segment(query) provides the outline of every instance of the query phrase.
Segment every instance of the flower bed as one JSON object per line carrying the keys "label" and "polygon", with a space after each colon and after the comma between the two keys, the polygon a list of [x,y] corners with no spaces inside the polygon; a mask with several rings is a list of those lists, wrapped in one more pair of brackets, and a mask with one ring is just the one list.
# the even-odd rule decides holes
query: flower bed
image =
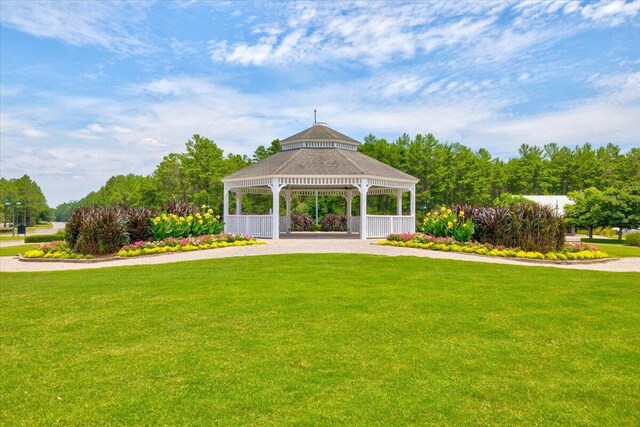
{"label": "flower bed", "polygon": [[[170,252],[184,252],[208,249],[213,249],[236,246],[242,246],[264,244],[264,242],[259,242],[251,236],[242,234],[218,234],[184,238],[167,238],[156,242],[140,241],[123,247],[115,254],[102,257],[99,259],[116,259],[116,257],[133,257],[145,255],[160,254]],[[37,249],[26,252],[22,257],[26,259],[37,259],[82,260],[90,260],[95,258],[90,254],[86,255],[75,253],[65,241],[53,241],[55,242],[44,243]]]}
{"label": "flower bed", "polygon": [[92,259],[93,255],[89,254],[85,255],[73,252],[69,245],[64,241],[54,241],[40,244],[39,248],[34,250],[28,251],[22,257],[29,258],[65,259]]}
{"label": "flower bed", "polygon": [[160,254],[170,252],[184,252],[209,249],[214,249],[235,246],[242,246],[264,244],[264,242],[259,242],[251,236],[242,234],[219,234],[215,235],[207,235],[184,238],[166,238],[162,240],[154,242],[140,241],[123,247],[116,255],[120,257],[132,257],[144,255]]}
{"label": "flower bed", "polygon": [[537,252],[527,252],[517,248],[507,248],[503,246],[497,246],[485,243],[471,242],[460,242],[450,238],[439,238],[420,233],[407,233],[403,234],[391,234],[384,240],[379,241],[378,245],[405,247],[450,252],[458,252],[489,256],[556,261],[564,261],[604,259],[610,257],[605,253],[587,245],[567,243],[562,251],[545,253]]}

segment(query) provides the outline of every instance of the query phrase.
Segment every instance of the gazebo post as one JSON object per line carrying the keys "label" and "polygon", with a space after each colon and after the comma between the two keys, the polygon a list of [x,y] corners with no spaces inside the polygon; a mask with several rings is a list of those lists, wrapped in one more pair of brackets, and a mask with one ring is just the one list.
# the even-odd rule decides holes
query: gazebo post
{"label": "gazebo post", "polygon": [[396,190],[397,202],[397,216],[401,216],[402,214],[402,201],[403,191],[402,189],[398,189]]}
{"label": "gazebo post", "polygon": [[351,219],[352,213],[352,201],[354,196],[352,190],[348,190],[346,196],[345,195],[346,201],[346,206],[347,228],[347,234],[351,235],[352,231],[352,223]]}
{"label": "gazebo post", "polygon": [[242,205],[242,190],[239,189],[235,191],[236,197],[236,210],[235,215],[241,215]]}
{"label": "gazebo post", "polygon": [[411,217],[413,217],[413,228],[412,232],[415,232],[415,225],[416,221],[415,214],[416,196],[415,183],[410,189],[410,209]]}
{"label": "gazebo post", "polygon": [[367,178],[362,178],[359,186],[360,194],[360,240],[367,240],[367,194],[369,187]]}
{"label": "gazebo post", "polygon": [[228,222],[229,210],[229,190],[228,186],[224,183],[223,202],[223,219],[226,223]]}
{"label": "gazebo post", "polygon": [[286,205],[286,222],[285,220],[286,228],[286,232],[290,234],[290,225],[291,205],[292,195],[291,190],[284,190],[285,199]]}
{"label": "gazebo post", "polygon": [[272,208],[272,239],[279,239],[279,200],[280,186],[278,178],[272,178],[272,182],[270,185],[272,192],[273,197]]}

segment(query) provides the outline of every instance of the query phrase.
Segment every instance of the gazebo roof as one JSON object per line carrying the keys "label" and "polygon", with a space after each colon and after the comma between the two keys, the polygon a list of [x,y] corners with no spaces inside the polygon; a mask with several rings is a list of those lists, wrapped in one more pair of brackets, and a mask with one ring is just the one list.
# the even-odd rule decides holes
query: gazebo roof
{"label": "gazebo roof", "polygon": [[299,148],[276,153],[223,178],[223,181],[273,176],[353,176],[372,177],[413,182],[419,181],[410,175],[359,152],[336,148]]}
{"label": "gazebo roof", "polygon": [[358,141],[335,130],[330,128],[323,123],[315,123],[314,125],[296,134],[286,138],[281,141],[281,145],[285,146],[291,143],[305,141],[332,141],[343,142],[351,144],[360,145],[359,141]]}
{"label": "gazebo roof", "polygon": [[330,128],[323,123],[316,123],[311,127],[281,141],[282,151],[265,158],[223,178],[223,182],[239,180],[280,176],[311,176],[315,177],[328,176],[368,177],[415,183],[418,179],[375,159],[357,151],[358,141]]}

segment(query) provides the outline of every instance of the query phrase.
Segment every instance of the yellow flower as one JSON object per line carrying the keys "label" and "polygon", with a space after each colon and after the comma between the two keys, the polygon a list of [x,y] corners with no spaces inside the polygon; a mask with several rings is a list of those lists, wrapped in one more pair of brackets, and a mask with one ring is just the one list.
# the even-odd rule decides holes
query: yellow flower
{"label": "yellow flower", "polygon": [[453,224],[450,220],[448,223],[448,228],[453,228]]}
{"label": "yellow flower", "polygon": [[464,217],[465,213],[464,215],[464,211],[460,211],[459,213],[459,217]]}
{"label": "yellow flower", "polygon": [[442,207],[441,208],[441,212],[444,212],[442,213],[446,212],[446,208],[444,206]]}
{"label": "yellow flower", "polygon": [[213,212],[213,210],[212,209],[208,209],[207,212],[207,213],[212,214]]}
{"label": "yellow flower", "polygon": [[190,222],[191,221],[193,220],[193,216],[191,215],[190,215],[185,219]]}
{"label": "yellow flower", "polygon": [[203,204],[201,207],[202,210],[206,209],[206,205]]}
{"label": "yellow flower", "polygon": [[199,224],[203,224],[203,220],[201,219],[199,220],[198,221]]}
{"label": "yellow flower", "polygon": [[449,216],[452,212],[451,209],[447,209],[447,211],[446,211]]}

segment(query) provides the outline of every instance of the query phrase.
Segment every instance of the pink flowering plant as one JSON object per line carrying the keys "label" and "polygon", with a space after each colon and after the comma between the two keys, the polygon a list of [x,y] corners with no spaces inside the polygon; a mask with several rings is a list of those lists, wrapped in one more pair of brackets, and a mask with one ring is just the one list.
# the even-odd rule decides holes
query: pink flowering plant
{"label": "pink flowering plant", "polygon": [[159,254],[168,252],[189,251],[222,248],[232,246],[242,246],[262,244],[250,235],[242,234],[233,234],[225,233],[223,234],[194,236],[190,237],[179,238],[169,237],[155,242],[139,241],[125,246],[116,254],[121,257],[131,257],[143,255]]}

